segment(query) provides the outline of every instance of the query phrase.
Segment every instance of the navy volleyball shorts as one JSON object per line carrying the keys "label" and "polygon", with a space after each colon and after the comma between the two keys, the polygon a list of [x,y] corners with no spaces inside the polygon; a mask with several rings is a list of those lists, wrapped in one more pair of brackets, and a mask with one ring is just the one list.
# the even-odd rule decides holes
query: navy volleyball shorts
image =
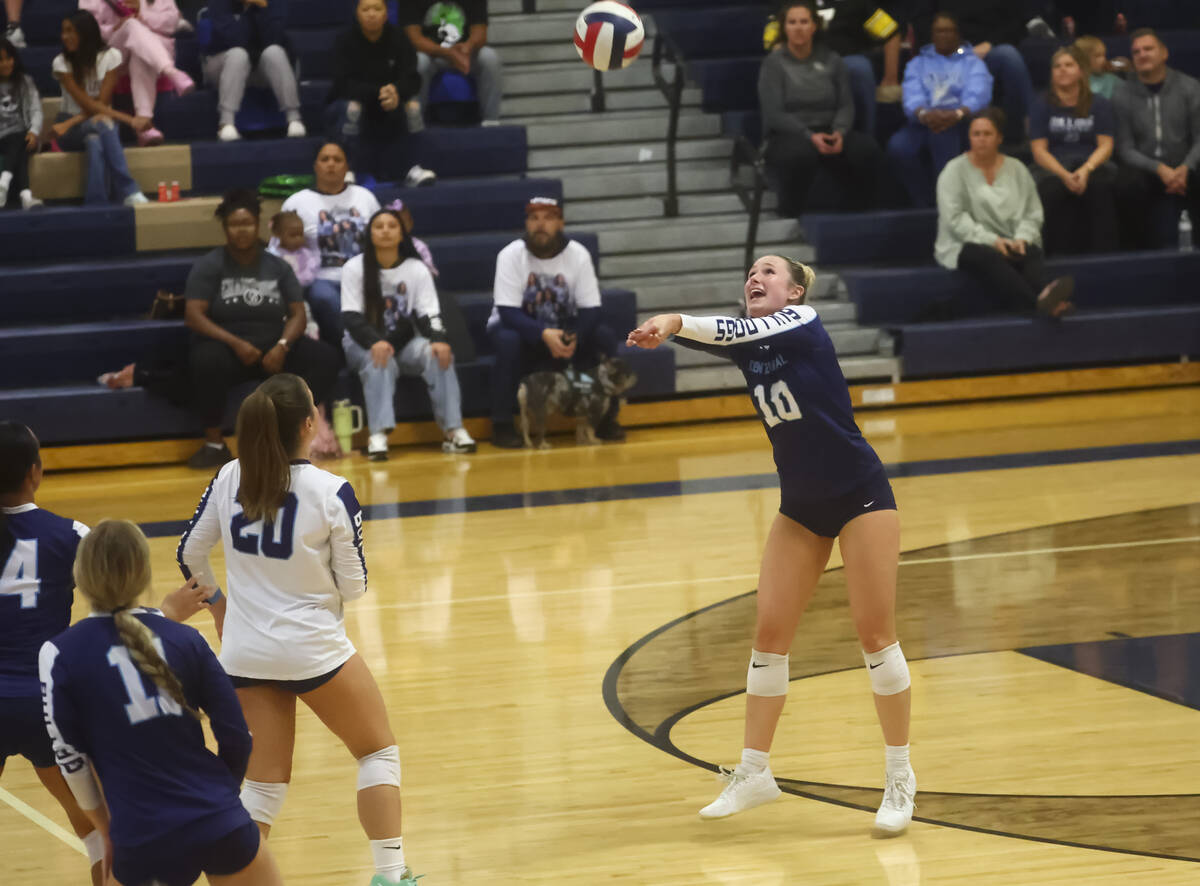
{"label": "navy volleyball shorts", "polygon": [[815,501],[801,499],[786,488],[781,488],[780,512],[785,516],[799,523],[814,533],[823,537],[836,538],[848,522],[863,514],[883,510],[896,510],[896,503],[885,470],[881,468],[865,482],[848,493],[835,498]]}
{"label": "navy volleyball shorts", "polygon": [[247,815],[247,822],[217,839],[189,846],[178,831],[149,843],[131,847],[114,846],[113,876],[125,886],[149,886],[156,883],[165,886],[191,886],[203,875],[229,876],[246,868],[257,857],[260,841],[260,829]]}
{"label": "navy volleyball shorts", "polygon": [[41,697],[24,697],[20,698],[0,698],[0,767],[11,756],[24,756],[34,767],[43,768],[54,766],[56,761],[46,725]]}
{"label": "navy volleyball shorts", "polygon": [[299,695],[313,691],[331,680],[344,667],[344,663],[323,674],[302,680],[281,680],[244,677],[229,675],[235,689],[259,686],[270,686]]}

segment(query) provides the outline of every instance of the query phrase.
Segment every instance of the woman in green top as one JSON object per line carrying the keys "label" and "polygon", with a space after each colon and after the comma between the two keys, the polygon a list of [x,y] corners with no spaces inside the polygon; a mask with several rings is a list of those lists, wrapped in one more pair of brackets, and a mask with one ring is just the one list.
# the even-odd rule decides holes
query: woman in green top
{"label": "woman in green top", "polygon": [[1033,178],[1024,164],[999,152],[1005,120],[1001,110],[989,107],[972,118],[969,130],[970,149],[947,164],[937,180],[937,198],[939,215],[935,257],[943,267],[961,270],[970,276],[993,307],[1004,311],[1035,312],[1057,318],[1073,308],[1070,299],[1075,281],[1068,276],[1047,282],[1041,240],[1043,210]]}

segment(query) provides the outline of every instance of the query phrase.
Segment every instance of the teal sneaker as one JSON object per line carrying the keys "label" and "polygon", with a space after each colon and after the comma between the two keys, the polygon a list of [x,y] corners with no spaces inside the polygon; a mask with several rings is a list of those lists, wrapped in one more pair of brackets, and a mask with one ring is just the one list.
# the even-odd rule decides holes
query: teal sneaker
{"label": "teal sneaker", "polygon": [[410,869],[406,868],[397,884],[387,880],[383,875],[376,874],[370,882],[369,886],[417,886],[417,881],[426,875],[414,875]]}

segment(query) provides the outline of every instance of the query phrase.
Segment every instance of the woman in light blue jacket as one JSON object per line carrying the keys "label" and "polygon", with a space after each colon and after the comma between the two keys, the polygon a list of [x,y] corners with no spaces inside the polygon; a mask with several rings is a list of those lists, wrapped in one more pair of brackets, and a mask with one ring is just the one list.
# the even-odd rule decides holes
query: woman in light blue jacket
{"label": "woman in light blue jacket", "polygon": [[934,183],[945,165],[967,147],[967,119],[990,104],[993,80],[984,63],[961,38],[955,18],[946,13],[939,13],[932,22],[932,42],[907,64],[902,90],[904,109],[909,122],[892,137],[888,145],[888,154],[914,205],[918,207],[934,206]]}

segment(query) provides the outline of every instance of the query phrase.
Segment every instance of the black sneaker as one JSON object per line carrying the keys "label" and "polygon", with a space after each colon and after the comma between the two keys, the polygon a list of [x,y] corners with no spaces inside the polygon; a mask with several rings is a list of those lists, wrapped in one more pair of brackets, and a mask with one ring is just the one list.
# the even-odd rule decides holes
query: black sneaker
{"label": "black sneaker", "polygon": [[507,449],[519,449],[524,448],[524,440],[511,423],[494,423],[491,441],[494,446]]}
{"label": "black sneaker", "polygon": [[206,444],[188,459],[188,467],[196,469],[207,469],[221,466],[233,459],[232,455],[226,444],[222,443],[220,449]]}
{"label": "black sneaker", "polygon": [[606,418],[595,428],[595,434],[598,439],[609,442],[622,442],[626,440],[626,431],[615,418]]}

